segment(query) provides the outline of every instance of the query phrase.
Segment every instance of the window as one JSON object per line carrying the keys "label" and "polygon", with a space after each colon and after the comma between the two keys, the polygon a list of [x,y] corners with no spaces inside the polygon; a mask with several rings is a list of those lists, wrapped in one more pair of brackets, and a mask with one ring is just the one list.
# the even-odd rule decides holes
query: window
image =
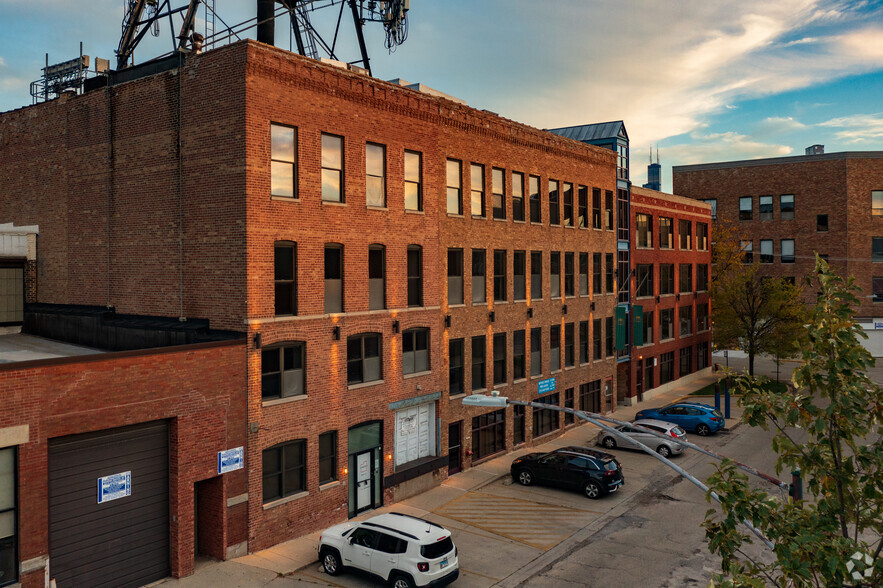
{"label": "window", "polygon": [[366,143],[365,159],[366,163],[366,204],[369,206],[382,207],[386,207],[386,188],[385,179],[386,157],[385,147],[381,145],[370,143]]}
{"label": "window", "polygon": [[708,290],[709,268],[708,264],[696,264],[696,290],[701,292]]}
{"label": "window", "polygon": [[660,354],[660,385],[670,382],[674,379],[673,374],[674,352],[669,352]]}
{"label": "window", "polygon": [[385,297],[385,249],[384,245],[374,244],[369,246],[368,255],[369,289],[369,310],[377,310],[386,308]]}
{"label": "window", "polygon": [[618,286],[618,303],[628,304],[630,301],[631,290],[630,275],[629,251],[617,250],[617,273],[616,278]]}
{"label": "window", "polygon": [[264,504],[287,496],[306,491],[306,440],[297,440],[263,450],[262,455],[262,498]]}
{"label": "window", "polygon": [[16,447],[5,447],[0,450],[0,581],[4,585],[13,582],[17,579],[18,568],[16,523],[17,519],[16,507],[17,503],[16,489],[18,484],[16,473]]}
{"label": "window", "polygon": [[617,146],[617,178],[619,179],[628,180],[628,162],[629,164],[628,146],[624,144],[618,143]]}
{"label": "window", "polygon": [[513,251],[513,301],[521,301],[526,299],[526,251]]}
{"label": "window", "polygon": [[448,214],[462,215],[462,162],[457,160],[448,159],[446,163],[446,209]]}
{"label": "window", "polygon": [[765,195],[763,196],[759,196],[758,201],[759,206],[758,209],[758,220],[773,220],[773,197],[770,195]]}
{"label": "window", "polygon": [[602,322],[600,318],[598,319],[593,319],[592,327],[593,333],[592,332],[593,340],[593,359],[598,360],[602,358]]}
{"label": "window", "polygon": [[679,336],[682,337],[692,335],[692,305],[686,305],[679,308]]}
{"label": "window", "polygon": [[404,202],[406,210],[419,211],[423,211],[422,188],[422,154],[417,152],[409,151],[404,151]]}
{"label": "window", "polygon": [[449,305],[458,305],[464,303],[463,288],[463,249],[448,249],[448,256],[447,274],[448,302]]}
{"label": "window", "polygon": [[659,295],[667,295],[674,294],[674,264],[659,264]]}
{"label": "window", "polygon": [[274,268],[275,312],[276,316],[297,314],[296,258],[296,243],[281,241],[274,244]]}
{"label": "window", "polygon": [[493,284],[494,294],[494,301],[499,302],[507,301],[507,250],[494,250],[494,280]]}
{"label": "window", "polygon": [[472,390],[479,390],[486,388],[486,376],[485,359],[486,349],[485,336],[472,337],[471,344],[471,380]]}
{"label": "window", "polygon": [[493,381],[494,385],[505,385],[507,382],[507,372],[506,333],[497,333],[493,335]]}
{"label": "window", "polygon": [[513,377],[516,381],[525,378],[526,370],[526,345],[525,336],[526,334],[524,330],[518,330],[513,333]]}
{"label": "window", "polygon": [[612,253],[607,253],[605,256],[605,264],[606,292],[609,294],[614,293],[614,257]]}
{"label": "window", "polygon": [[430,330],[427,328],[414,328],[405,330],[402,335],[402,362],[404,374],[412,374],[430,371]]}
{"label": "window", "polygon": [[305,350],[306,344],[302,342],[292,342],[282,346],[261,350],[261,373],[262,401],[298,396],[305,394]]}
{"label": "window", "polygon": [[512,172],[511,177],[512,205],[512,209],[513,220],[516,221],[521,222],[525,220],[524,200],[524,174],[519,172]]}
{"label": "window", "polygon": [[637,264],[635,269],[636,291],[636,297],[652,297],[654,294],[653,264]]}
{"label": "window", "polygon": [[575,221],[573,213],[573,186],[569,183],[562,183],[563,199],[563,224],[566,226],[575,226]]}
{"label": "window", "polygon": [[[565,390],[565,402],[564,407],[573,410],[574,408],[574,388],[569,388]],[[572,412],[564,413],[564,422],[565,426],[569,425],[574,423],[574,416]]]}
{"label": "window", "polygon": [[652,220],[652,215],[638,213],[636,216],[636,246],[639,248],[653,248]]}
{"label": "window", "polygon": [[872,262],[883,262],[883,237],[872,237]]}
{"label": "window", "polygon": [[513,405],[513,444],[517,445],[525,441],[525,412],[526,407],[522,405]]}
{"label": "window", "polygon": [[497,168],[492,168],[492,213],[494,219],[506,219],[504,177],[504,170]]}
{"label": "window", "polygon": [[707,331],[709,328],[709,307],[708,302],[697,304],[696,309],[697,332]]}
{"label": "window", "polygon": [[679,219],[679,249],[684,250],[692,250],[692,223],[688,220]]}
{"label": "window", "polygon": [[530,370],[531,376],[538,376],[542,374],[542,346],[541,342],[542,334],[541,326],[536,328],[532,328],[530,332],[530,345],[531,363]]}
{"label": "window", "polygon": [[708,223],[696,223],[696,243],[698,251],[708,251]]}
{"label": "window", "polygon": [[[817,232],[827,232],[829,225],[828,214],[822,215],[817,215]],[[881,214],[883,214],[883,208],[881,208]],[[880,204],[883,206],[883,203]],[[883,192],[880,193],[883,194]]]}
{"label": "window", "polygon": [[651,358],[645,358],[645,367],[644,369],[645,379],[644,391],[651,390],[654,386],[654,358],[650,357]]}
{"label": "window", "polygon": [[752,197],[749,196],[745,197],[739,197],[739,220],[742,221],[752,220],[752,209],[753,205],[752,201]]}
{"label": "window", "polygon": [[377,333],[367,333],[349,337],[347,341],[347,380],[350,385],[382,380],[381,346],[381,335]]}
{"label": "window", "polygon": [[593,294],[600,294],[602,291],[602,253],[593,253]]}
{"label": "window", "polygon": [[711,207],[711,212],[710,210],[712,220],[717,220],[717,199],[703,199],[702,202],[708,203]]}
{"label": "window", "polygon": [[696,348],[696,369],[701,370],[709,366],[708,343],[707,341],[697,343]]}
{"label": "window", "polygon": [[559,197],[559,181],[550,179],[548,183],[549,216],[549,221],[550,225],[560,225]]}
{"label": "window", "polygon": [[581,321],[579,324],[579,360],[581,365],[589,362],[590,354],[589,325],[589,321]]}
{"label": "window", "polygon": [[326,244],[324,252],[324,313],[338,313],[343,312],[344,305],[343,302],[343,246],[339,244]]}
{"label": "window", "polygon": [[472,260],[471,264],[472,268],[471,274],[472,300],[473,303],[486,303],[486,263],[486,253],[484,250],[472,249]]}
{"label": "window", "polygon": [[484,166],[472,163],[470,168],[471,182],[471,213],[473,217],[485,217],[485,197],[484,174]]}
{"label": "window", "polygon": [[790,220],[794,218],[794,194],[782,194],[780,197],[780,220]]}
{"label": "window", "polygon": [[337,431],[331,431],[319,435],[319,484],[325,484],[337,480]]}
{"label": "window", "polygon": [[663,309],[659,311],[660,313],[660,341],[671,339],[674,337],[673,322],[674,324],[674,309]]}
{"label": "window", "polygon": [[271,196],[294,198],[297,197],[296,185],[297,141],[297,129],[276,124],[271,124]]}
{"label": "window", "polygon": [[449,342],[449,394],[453,396],[464,393],[464,339],[451,339]]}
{"label": "window", "polygon": [[795,263],[795,258],[794,239],[782,239],[780,243],[781,255],[781,263]]}
{"label": "window", "polygon": [[[533,407],[533,434],[534,438],[553,432],[559,428],[559,412],[547,409],[540,409]],[[552,394],[547,396],[541,397],[534,401],[538,403],[552,405],[558,405],[559,401],[559,394]]]}
{"label": "window", "polygon": [[609,191],[605,191],[605,213],[606,221],[605,226],[606,230],[613,230],[614,228],[613,215],[614,217],[613,200],[613,192],[608,190]]}
{"label": "window", "polygon": [[577,226],[580,228],[588,228],[588,188],[585,186],[578,186],[578,217]]}
{"label": "window", "polygon": [[322,200],[332,202],[344,202],[343,181],[343,138],[323,133],[321,137],[322,191]]}
{"label": "window", "polygon": [[540,300],[543,298],[542,277],[542,252],[536,251],[531,251],[531,300]]}
{"label": "window", "polygon": [[680,349],[679,378],[692,372],[692,346],[688,346]]}
{"label": "window", "polygon": [[418,245],[409,245],[407,249],[407,302],[409,307],[416,307],[423,306],[423,295],[422,256],[422,248]]}
{"label": "window", "polygon": [[564,252],[564,293],[565,297],[575,297],[575,281],[574,252]]}
{"label": "window", "polygon": [[871,192],[872,206],[872,216],[883,216],[883,190],[874,190]]}
{"label": "window", "polygon": [[573,367],[575,364],[575,323],[567,323],[564,327],[564,363],[565,367]]}
{"label": "window", "polygon": [[606,357],[612,357],[614,354],[614,317],[607,317],[605,320],[605,331],[606,353]]}
{"label": "window", "polygon": [[472,442],[473,460],[478,460],[505,450],[505,409],[495,411],[474,417],[472,421]]}
{"label": "window", "polygon": [[602,229],[601,204],[601,190],[597,188],[593,188],[592,213],[592,227],[595,229]]}
{"label": "window", "polygon": [[529,176],[529,194],[530,216],[530,221],[533,223],[541,223],[541,206],[539,186],[539,177],[535,176]]}
{"label": "window", "polygon": [[752,241],[740,241],[740,247],[742,252],[743,258],[743,263],[748,264],[753,263],[753,245]]}
{"label": "window", "polygon": [[630,214],[629,191],[624,189],[617,189],[617,238],[622,241],[629,241],[630,237]]}
{"label": "window", "polygon": [[673,218],[661,217],[659,219],[659,247],[662,249],[673,249]]}
{"label": "window", "polygon": [[579,292],[580,296],[589,296],[589,283],[588,279],[589,267],[589,254],[584,252],[579,254]]}
{"label": "window", "polygon": [[872,277],[872,286],[873,302],[883,302],[883,277]]}
{"label": "window", "polygon": [[679,269],[679,293],[688,293],[693,290],[692,279],[692,264],[680,264]]}
{"label": "window", "polygon": [[773,240],[760,239],[760,263],[766,264],[773,263],[774,256],[773,253]]}
{"label": "window", "polygon": [[560,325],[551,325],[549,332],[550,349],[549,360],[549,368],[552,373],[561,369],[561,329]]}
{"label": "window", "polygon": [[550,294],[551,298],[561,298],[561,256],[560,252],[550,252]]}
{"label": "window", "polygon": [[643,336],[643,341],[645,345],[654,343],[653,335],[654,333],[654,311],[645,311],[643,314],[642,326]]}
{"label": "window", "polygon": [[601,408],[600,389],[600,379],[580,385],[579,396],[580,410],[595,413],[600,412]]}

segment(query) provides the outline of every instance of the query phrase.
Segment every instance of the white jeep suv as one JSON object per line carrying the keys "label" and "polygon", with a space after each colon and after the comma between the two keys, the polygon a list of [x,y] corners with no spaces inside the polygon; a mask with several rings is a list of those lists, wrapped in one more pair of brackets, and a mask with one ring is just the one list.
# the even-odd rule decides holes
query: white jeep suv
{"label": "white jeep suv", "polygon": [[346,568],[355,568],[372,574],[391,584],[395,588],[410,588],[427,586],[440,587],[454,582],[459,576],[457,550],[452,541],[450,532],[441,526],[423,519],[400,513],[380,514],[365,521],[352,521],[330,527],[321,534],[318,547],[319,558],[326,573],[336,575]]}

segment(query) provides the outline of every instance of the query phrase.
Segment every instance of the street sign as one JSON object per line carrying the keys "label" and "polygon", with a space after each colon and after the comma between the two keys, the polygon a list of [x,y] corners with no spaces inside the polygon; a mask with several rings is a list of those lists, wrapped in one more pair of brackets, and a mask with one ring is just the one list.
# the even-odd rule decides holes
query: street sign
{"label": "street sign", "polygon": [[100,504],[121,498],[126,497],[131,495],[131,471],[120,473],[98,478],[97,481],[97,491],[98,489],[97,502]]}
{"label": "street sign", "polygon": [[538,393],[541,394],[553,391],[555,390],[555,378],[551,378],[547,379],[538,381]]}
{"label": "street sign", "polygon": [[241,469],[244,467],[244,448],[242,447],[241,447],[218,452],[218,466],[217,471],[219,475],[229,472]]}

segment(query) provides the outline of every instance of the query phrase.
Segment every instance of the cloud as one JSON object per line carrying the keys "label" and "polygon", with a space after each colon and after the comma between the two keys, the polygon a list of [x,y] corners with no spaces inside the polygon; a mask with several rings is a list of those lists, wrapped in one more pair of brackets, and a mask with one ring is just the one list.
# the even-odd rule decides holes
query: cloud
{"label": "cloud", "polygon": [[859,114],[835,118],[819,123],[820,126],[843,129],[834,134],[835,138],[849,144],[860,144],[874,141],[879,142],[883,137],[883,112],[872,114]]}
{"label": "cloud", "polygon": [[0,68],[2,68],[6,66],[6,64],[5,60],[1,55],[0,58]]}
{"label": "cloud", "polygon": [[753,135],[757,137],[760,136],[778,136],[789,133],[806,129],[808,126],[791,117],[767,117],[755,125]]}

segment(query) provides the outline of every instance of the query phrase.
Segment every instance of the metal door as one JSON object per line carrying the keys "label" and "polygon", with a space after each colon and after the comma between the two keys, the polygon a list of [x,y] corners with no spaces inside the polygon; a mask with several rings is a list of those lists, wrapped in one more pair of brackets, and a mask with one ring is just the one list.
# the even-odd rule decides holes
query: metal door
{"label": "metal door", "polygon": [[460,472],[462,468],[462,459],[461,455],[462,447],[462,421],[449,424],[449,429],[448,442],[449,450],[448,454],[449,458],[448,473],[452,474]]}

